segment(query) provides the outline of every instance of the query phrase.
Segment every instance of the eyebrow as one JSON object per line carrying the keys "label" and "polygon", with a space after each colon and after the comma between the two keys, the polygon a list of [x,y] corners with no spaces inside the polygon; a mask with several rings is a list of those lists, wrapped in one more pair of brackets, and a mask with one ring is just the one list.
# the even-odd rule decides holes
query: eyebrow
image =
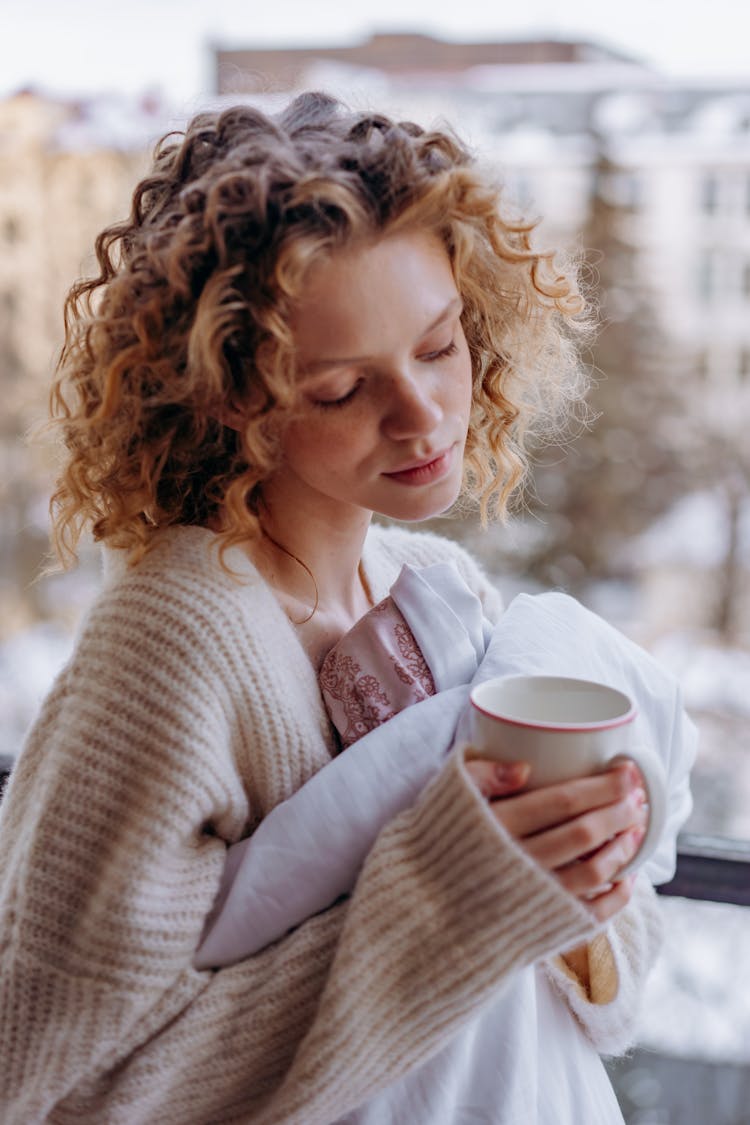
{"label": "eyebrow", "polygon": [[[367,361],[371,357],[363,356],[355,356],[353,357],[327,358],[317,359],[304,366],[304,375],[312,377],[334,368],[354,366]],[[431,323],[421,334],[420,339],[439,327],[457,312],[463,311],[463,302],[460,296],[453,298]]]}

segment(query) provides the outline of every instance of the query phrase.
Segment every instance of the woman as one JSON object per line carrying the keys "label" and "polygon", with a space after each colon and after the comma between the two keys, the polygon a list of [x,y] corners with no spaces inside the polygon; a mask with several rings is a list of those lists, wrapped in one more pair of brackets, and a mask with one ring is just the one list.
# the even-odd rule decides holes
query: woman
{"label": "woman", "polygon": [[23,750],[2,807],[2,1118],[4,1122],[253,1122],[620,1121],[593,1044],[609,1051],[627,1041],[637,987],[656,950],[658,923],[650,886],[610,880],[636,850],[644,817],[638,776],[628,768],[517,797],[526,771],[452,757],[414,805],[382,830],[350,896],[246,961],[214,973],[193,969],[192,958],[218,888],[226,851],[331,759],[335,744],[316,681],[325,652],[387,591],[402,565],[452,560],[495,621],[499,598],[465,552],[437,536],[369,526],[373,512],[412,522],[444,512],[462,493],[499,512],[522,477],[524,434],[578,391],[573,340],[583,307],[574,282],[529,248],[529,226],[501,219],[496,196],[455,138],[377,117],[349,114],[323,95],[307,95],[273,119],[245,106],[194,119],[182,138],[166,138],[135,195],[130,219],[103,232],[97,244],[100,275],[73,288],[67,304],[67,336],[53,397],[68,451],[53,503],[57,545],[70,554],[84,526],[106,547],[106,582]]}

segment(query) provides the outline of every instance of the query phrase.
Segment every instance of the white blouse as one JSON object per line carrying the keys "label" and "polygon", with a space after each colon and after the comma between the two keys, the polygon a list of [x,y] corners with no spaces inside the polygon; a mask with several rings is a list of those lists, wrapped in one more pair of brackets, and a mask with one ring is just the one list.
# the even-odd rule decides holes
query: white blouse
{"label": "white blouse", "polygon": [[623,1117],[601,1059],[541,967],[524,968],[511,979],[492,1005],[471,1022],[428,1062],[383,1091],[364,1106],[340,1119],[335,1125],[623,1125]]}

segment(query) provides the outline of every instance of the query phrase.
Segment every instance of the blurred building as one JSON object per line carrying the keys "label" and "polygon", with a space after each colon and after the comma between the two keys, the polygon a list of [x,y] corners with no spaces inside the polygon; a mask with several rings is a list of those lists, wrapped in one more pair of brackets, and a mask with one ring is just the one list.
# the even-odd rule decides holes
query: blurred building
{"label": "blurred building", "polygon": [[627,57],[600,44],[551,39],[547,40],[484,42],[477,43],[444,41],[418,33],[373,34],[366,42],[343,46],[332,46],[268,48],[217,48],[215,52],[216,87],[219,93],[233,95],[253,93],[286,92],[310,87],[311,72],[322,63],[341,67],[353,71],[370,71],[409,85],[459,84],[468,71],[481,66],[513,65],[544,65],[603,62],[627,62]]}
{"label": "blurred building", "polygon": [[[388,106],[426,121],[443,117],[453,122],[500,171],[516,201],[544,215],[544,228],[553,235],[579,241],[594,194],[601,191],[619,211],[621,237],[636,248],[670,329],[695,350],[700,370],[717,384],[750,382],[750,84],[694,82],[669,79],[632,58],[596,43],[550,40],[491,43],[448,43],[423,35],[379,34],[360,44],[339,47],[215,49],[216,90],[224,99],[249,94],[287,96],[304,89],[321,88],[340,94],[355,105]],[[603,155],[610,164],[606,182],[598,176]]]}
{"label": "blurred building", "polygon": [[[741,593],[748,585],[750,458],[745,432],[750,424],[750,83],[672,80],[634,59],[595,44],[574,42],[446,43],[422,35],[377,35],[355,46],[274,50],[215,49],[216,90],[222,102],[244,95],[274,108],[302,89],[319,88],[340,96],[357,109],[377,108],[426,123],[443,120],[453,123],[505,185],[507,196],[522,211],[543,216],[538,238],[553,245],[592,252],[592,274],[600,283],[604,320],[621,326],[619,342],[633,353],[622,357],[622,378],[632,375],[632,394],[641,394],[648,381],[661,381],[676,410],[660,419],[652,443],[664,445],[673,470],[669,481],[653,478],[663,459],[654,455],[644,461],[645,484],[658,500],[643,509],[650,519],[654,506],[666,512],[682,493],[709,488],[719,508],[711,525],[723,528],[715,554],[724,560],[709,576],[676,546],[672,564],[660,564],[660,589],[679,573],[684,592],[663,619],[671,626],[680,615],[691,624],[722,627],[739,613],[735,633],[750,635],[750,608]],[[624,465],[633,452],[626,431],[613,437]],[[649,552],[635,549],[627,561],[632,570],[648,568]]]}
{"label": "blurred building", "polygon": [[144,166],[147,145],[159,130],[156,106],[113,99],[66,101],[51,99],[28,91],[0,101],[0,350],[4,394],[14,371],[24,382],[47,378],[61,342],[63,296],[74,279],[94,270],[93,240],[101,228],[128,213],[130,196],[136,177]]}
{"label": "blurred building", "polygon": [[42,602],[42,587],[33,582],[47,549],[46,499],[50,491],[51,469],[41,448],[23,447],[24,432],[45,417],[50,379],[63,338],[63,299],[74,279],[97,272],[92,245],[102,227],[128,214],[132,187],[145,165],[148,147],[162,128],[158,107],[146,101],[135,103],[111,98],[71,101],[52,99],[28,91],[0,100],[0,639],[24,628],[50,610]]}

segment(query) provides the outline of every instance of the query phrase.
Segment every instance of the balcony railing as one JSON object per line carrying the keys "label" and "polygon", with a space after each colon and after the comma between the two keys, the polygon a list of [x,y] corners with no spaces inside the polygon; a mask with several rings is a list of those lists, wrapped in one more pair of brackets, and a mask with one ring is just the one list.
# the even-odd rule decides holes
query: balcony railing
{"label": "balcony railing", "polygon": [[4,791],[5,785],[11,770],[13,762],[13,758],[4,754],[0,754],[0,798],[1,800]]}
{"label": "balcony railing", "polygon": [[678,839],[678,856],[676,874],[672,881],[656,888],[660,894],[750,907],[750,841],[731,840],[720,837],[682,833]]}

